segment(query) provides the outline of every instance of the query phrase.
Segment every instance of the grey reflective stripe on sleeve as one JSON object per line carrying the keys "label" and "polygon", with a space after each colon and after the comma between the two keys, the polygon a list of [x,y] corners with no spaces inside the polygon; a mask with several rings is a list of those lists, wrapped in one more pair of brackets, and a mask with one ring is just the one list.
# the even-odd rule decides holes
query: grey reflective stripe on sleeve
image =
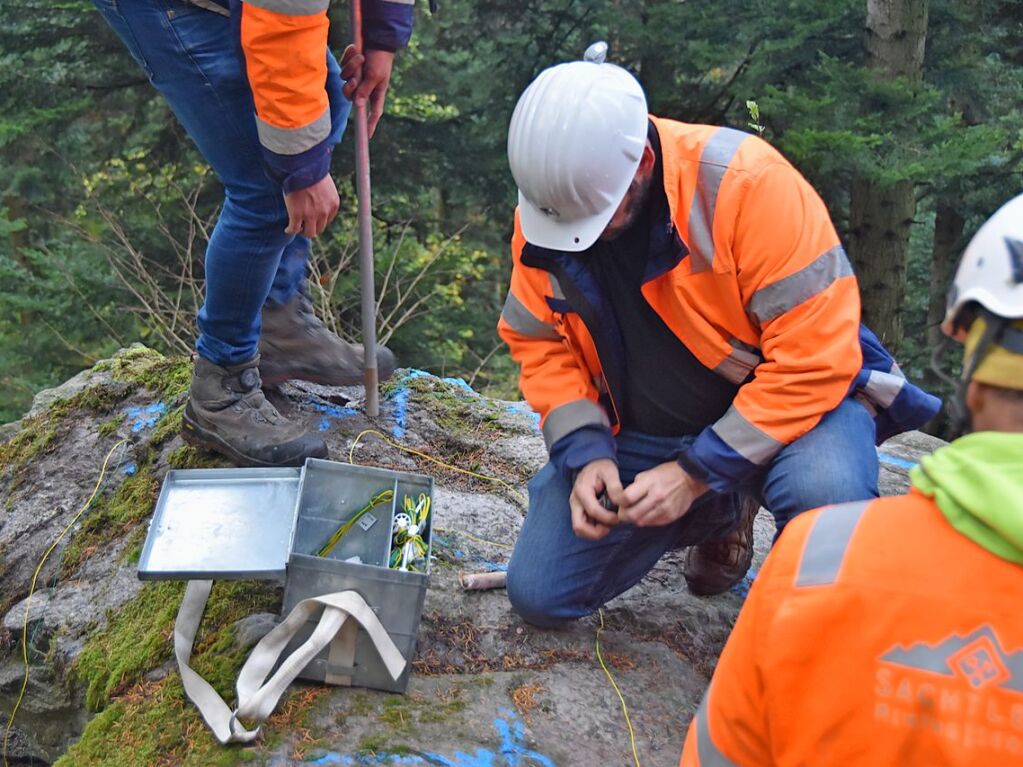
{"label": "grey reflective stripe on sleeve", "polygon": [[414,5],[415,0],[383,0],[383,2],[387,2],[395,4],[410,5]]}
{"label": "grey reflective stripe on sleeve", "polygon": [[724,755],[713,741],[709,731],[708,701],[714,681],[705,694],[696,715],[696,726],[697,750],[701,767],[738,767],[735,763]]}
{"label": "grey reflective stripe on sleeve", "polygon": [[870,373],[867,384],[863,388],[864,393],[877,405],[882,409],[890,407],[893,402],[906,384],[906,378],[873,369]]}
{"label": "grey reflective stripe on sleeve", "polygon": [[542,339],[559,340],[560,336],[552,324],[544,322],[533,315],[512,292],[508,292],[501,317],[512,330],[526,337]]}
{"label": "grey reflective stripe on sleeve", "polygon": [[778,453],[784,445],[749,422],[733,405],[712,427],[713,431],[733,450],[747,460],[756,465],[764,465]]}
{"label": "grey reflective stripe on sleeve", "polygon": [[820,512],[814,522],[804,548],[798,571],[795,586],[800,587],[832,584],[836,580],[846,551],[854,531],[865,510],[872,501],[866,500],[827,507]]}
{"label": "grey reflective stripe on sleeve", "polygon": [[546,445],[548,449],[561,438],[584,426],[593,425],[609,427],[610,423],[606,413],[600,405],[588,399],[580,399],[562,405],[554,409],[547,415],[543,425],[543,433]]}
{"label": "grey reflective stripe on sleeve", "polygon": [[760,350],[733,338],[730,343],[733,348],[730,354],[715,367],[714,372],[731,382],[738,384],[743,382],[762,360]]}
{"label": "grey reflective stripe on sleeve", "polygon": [[688,227],[693,273],[708,271],[712,268],[714,259],[713,227],[718,194],[723,177],[738,148],[750,135],[728,128],[720,128],[709,139],[701,154],[696,191],[691,206]]}
{"label": "grey reflective stripe on sleeve", "polygon": [[325,12],[329,5],[329,0],[243,0],[243,3],[281,14],[292,16],[307,16]]}
{"label": "grey reflective stripe on sleeve", "polygon": [[295,155],[314,147],[325,139],[329,134],[331,126],[330,109],[326,108],[320,117],[308,125],[292,129],[279,128],[271,125],[257,116],[257,130],[261,145],[277,154],[288,155]]}
{"label": "grey reflective stripe on sleeve", "polygon": [[822,254],[810,264],[797,272],[762,288],[754,293],[747,306],[747,313],[754,322],[761,325],[770,321],[823,292],[837,280],[853,274],[852,267],[841,245],[837,245]]}

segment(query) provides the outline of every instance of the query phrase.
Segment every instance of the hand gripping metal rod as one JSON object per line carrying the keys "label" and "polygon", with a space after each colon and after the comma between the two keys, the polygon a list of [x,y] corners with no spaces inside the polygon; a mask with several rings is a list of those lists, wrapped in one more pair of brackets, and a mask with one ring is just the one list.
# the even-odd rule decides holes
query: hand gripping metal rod
{"label": "hand gripping metal rod", "polygon": [[[356,128],[356,154],[361,304],[362,336],[364,351],[365,379],[365,409],[368,416],[375,417],[379,414],[378,375],[376,341],[376,309],[371,201],[370,166],[367,103],[355,103]],[[357,53],[363,54],[362,13],[360,0],[350,0],[353,41]]]}

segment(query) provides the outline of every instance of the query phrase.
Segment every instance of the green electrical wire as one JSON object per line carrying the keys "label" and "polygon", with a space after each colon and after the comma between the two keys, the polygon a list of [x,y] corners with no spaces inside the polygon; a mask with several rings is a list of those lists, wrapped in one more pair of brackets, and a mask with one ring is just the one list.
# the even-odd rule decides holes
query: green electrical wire
{"label": "green electrical wire", "polygon": [[323,557],[327,556],[337,544],[359,519],[371,510],[376,507],[393,500],[394,494],[393,490],[387,489],[372,497],[367,504],[361,508],[348,520],[341,525],[332,535],[324,546],[318,551],[318,556]]}

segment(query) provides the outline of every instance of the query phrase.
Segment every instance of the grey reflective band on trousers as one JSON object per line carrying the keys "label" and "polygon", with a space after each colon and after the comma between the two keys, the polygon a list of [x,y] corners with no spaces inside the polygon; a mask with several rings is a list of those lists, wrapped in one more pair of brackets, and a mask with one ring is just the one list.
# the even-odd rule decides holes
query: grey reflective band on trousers
{"label": "grey reflective band on trousers", "polygon": [[560,336],[552,324],[544,322],[532,314],[529,310],[513,293],[509,291],[502,312],[501,317],[512,330],[526,337],[539,339],[560,340]]}
{"label": "grey reflective band on trousers", "polygon": [[704,272],[712,269],[715,255],[713,236],[713,228],[717,199],[722,179],[739,147],[751,135],[729,128],[720,128],[713,134],[704,147],[700,159],[696,191],[691,205],[688,228],[692,273]]}
{"label": "grey reflective band on trousers", "polygon": [[587,399],[580,399],[569,402],[554,409],[546,416],[543,426],[543,434],[548,450],[561,438],[582,427],[591,425],[609,427],[610,422],[604,409],[596,403]]}
{"label": "grey reflective band on trousers", "polygon": [[325,12],[329,5],[329,0],[243,0],[244,3],[269,11],[291,16],[304,16],[313,15]]}
{"label": "grey reflective band on trousers", "polygon": [[711,685],[706,692],[695,717],[696,729],[697,751],[701,767],[737,767],[737,764],[725,756],[718,748],[711,737],[709,730],[708,702],[713,686],[713,679]]}
{"label": "grey reflective band on trousers", "polygon": [[890,407],[906,384],[906,379],[899,375],[873,370],[870,374],[867,382],[862,389],[869,399],[882,409]]}
{"label": "grey reflective band on trousers", "polygon": [[755,465],[764,465],[769,461],[784,447],[783,443],[768,435],[748,421],[733,405],[712,427],[712,431],[734,451]]}
{"label": "grey reflective band on trousers", "polygon": [[823,292],[840,278],[853,275],[853,270],[844,250],[840,245],[836,245],[819,256],[810,264],[797,272],[762,288],[754,293],[747,305],[746,312],[754,323],[762,325],[770,321]]}
{"label": "grey reflective band on trousers", "polygon": [[743,383],[749,375],[763,360],[760,350],[737,339],[732,339],[729,344],[733,347],[731,353],[714,368],[714,372],[731,382],[738,384]]}
{"label": "grey reflective band on trousers", "polygon": [[331,114],[328,106],[324,111],[321,116],[308,125],[290,129],[281,128],[274,126],[257,116],[256,122],[258,135],[262,146],[275,153],[285,155],[295,155],[310,149],[326,139],[330,132],[331,126]]}
{"label": "grey reflective band on trousers", "polygon": [[836,580],[851,538],[864,512],[872,501],[866,500],[827,507],[819,512],[806,541],[794,584],[798,587],[816,586],[833,584]]}

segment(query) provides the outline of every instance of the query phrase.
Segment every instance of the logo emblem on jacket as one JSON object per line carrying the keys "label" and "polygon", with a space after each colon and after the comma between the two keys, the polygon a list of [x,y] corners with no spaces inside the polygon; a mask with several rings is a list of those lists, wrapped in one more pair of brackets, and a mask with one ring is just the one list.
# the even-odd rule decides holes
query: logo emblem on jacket
{"label": "logo emblem on jacket", "polygon": [[919,643],[907,647],[899,646],[894,647],[879,658],[882,662],[915,669],[946,677],[958,678],[964,681],[973,689],[979,691],[993,686],[1023,695],[1023,649],[1007,653],[992,627],[983,625],[965,637],[955,634],[935,644]]}

